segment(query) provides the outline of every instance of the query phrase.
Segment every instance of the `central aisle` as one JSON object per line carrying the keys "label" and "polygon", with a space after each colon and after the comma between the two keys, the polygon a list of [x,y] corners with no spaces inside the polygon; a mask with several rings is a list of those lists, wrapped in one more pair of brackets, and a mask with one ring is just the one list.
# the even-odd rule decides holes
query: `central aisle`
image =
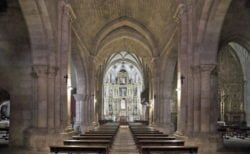
{"label": "central aisle", "polygon": [[110,152],[112,154],[139,154],[139,153],[135,144],[134,140],[130,131],[128,127],[129,126],[120,126],[120,127],[116,136]]}

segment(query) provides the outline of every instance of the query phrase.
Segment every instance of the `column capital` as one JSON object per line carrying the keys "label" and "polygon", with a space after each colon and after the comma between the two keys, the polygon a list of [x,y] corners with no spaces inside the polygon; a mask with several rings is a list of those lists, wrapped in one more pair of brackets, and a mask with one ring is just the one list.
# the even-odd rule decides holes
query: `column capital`
{"label": "column capital", "polygon": [[203,64],[201,65],[200,66],[200,70],[203,72],[211,72],[216,66],[216,64]]}
{"label": "column capital", "polygon": [[183,15],[186,10],[185,4],[181,3],[182,4],[179,4],[173,16],[174,21],[178,24],[179,24]]}
{"label": "column capital", "polygon": [[154,63],[160,60],[160,57],[158,56],[153,57],[151,59],[151,63]]}
{"label": "column capital", "polygon": [[53,66],[49,66],[48,69],[48,76],[51,77],[55,77],[58,71],[58,67]]}
{"label": "column capital", "polygon": [[32,68],[33,73],[32,74],[37,77],[42,76],[47,76],[48,72],[48,65],[33,65]]}
{"label": "column capital", "polygon": [[201,69],[199,65],[193,65],[195,66],[191,66],[191,68],[193,72],[194,73],[198,73],[202,70]]}
{"label": "column capital", "polygon": [[77,18],[75,13],[72,7],[69,3],[64,3],[64,13],[69,17],[71,18],[69,18],[72,23],[76,18]]}
{"label": "column capital", "polygon": [[82,94],[75,94],[73,95],[76,101],[83,101],[84,99],[84,95]]}

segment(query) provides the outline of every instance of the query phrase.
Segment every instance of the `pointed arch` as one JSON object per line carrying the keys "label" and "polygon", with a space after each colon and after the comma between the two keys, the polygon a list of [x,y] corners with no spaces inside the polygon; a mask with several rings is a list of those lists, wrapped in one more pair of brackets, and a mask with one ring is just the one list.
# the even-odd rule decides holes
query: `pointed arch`
{"label": "pointed arch", "polygon": [[[232,0],[222,1],[216,1],[212,0],[214,1],[209,1],[211,6],[210,8],[205,6],[200,24],[202,24],[200,30],[199,28],[198,37],[198,41],[200,41],[201,45],[201,50],[200,48],[201,54],[201,63],[204,64],[212,64],[216,63],[217,59],[217,53],[219,46],[219,42],[221,30],[224,22],[225,17],[230,5]],[[205,13],[210,12],[209,16],[206,17]],[[205,35],[201,36],[200,36],[203,32],[204,34]],[[207,23],[204,26],[203,22]],[[206,57],[210,57],[209,59]]]}
{"label": "pointed arch", "polygon": [[131,18],[125,17],[121,17],[119,18],[114,20],[103,27],[97,34],[95,38],[95,55],[97,55],[101,48],[106,44],[121,37],[126,37],[131,38],[138,41],[146,46],[146,48],[150,49],[152,53],[150,54],[155,56],[158,55],[158,51],[153,34],[143,25],[135,20]]}
{"label": "pointed arch", "polygon": [[[32,0],[19,0],[20,5],[28,28],[31,46],[32,50],[32,54],[33,64],[46,64],[50,62],[55,62],[55,52],[53,55],[54,41],[53,31],[52,27],[48,12],[47,7],[44,0],[38,0],[40,1]],[[49,56],[52,55],[52,57]],[[56,64],[51,64],[54,65]]]}

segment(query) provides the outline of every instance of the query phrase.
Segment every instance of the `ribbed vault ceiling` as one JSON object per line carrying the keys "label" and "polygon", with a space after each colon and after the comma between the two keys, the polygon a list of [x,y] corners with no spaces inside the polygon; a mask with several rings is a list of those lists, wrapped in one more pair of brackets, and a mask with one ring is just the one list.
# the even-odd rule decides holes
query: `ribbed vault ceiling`
{"label": "ribbed vault ceiling", "polygon": [[[111,22],[121,17],[127,17],[132,19],[139,24],[140,24],[152,34],[152,38],[156,43],[157,49],[161,50],[167,41],[176,25],[173,19],[174,14],[176,9],[176,0],[70,0],[73,9],[77,17],[76,21],[74,21],[74,25],[81,38],[84,42],[86,47],[92,52],[96,42],[96,37],[99,31]],[[111,48],[116,48],[115,46]]]}

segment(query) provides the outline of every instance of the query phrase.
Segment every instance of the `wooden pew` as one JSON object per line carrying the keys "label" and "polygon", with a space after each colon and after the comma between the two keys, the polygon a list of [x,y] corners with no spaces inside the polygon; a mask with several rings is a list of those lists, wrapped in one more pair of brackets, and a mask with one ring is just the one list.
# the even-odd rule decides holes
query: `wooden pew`
{"label": "wooden pew", "polygon": [[176,137],[162,136],[136,136],[136,140],[160,140],[164,139],[165,140],[176,140]]}
{"label": "wooden pew", "polygon": [[135,136],[153,136],[157,137],[161,136],[164,137],[162,136],[166,137],[170,135],[166,134],[147,134],[144,133],[140,134],[132,134]]}
{"label": "wooden pew", "polygon": [[147,134],[164,134],[162,132],[158,131],[132,131],[133,134],[144,134],[142,133]]}
{"label": "wooden pew", "polygon": [[91,139],[113,139],[113,136],[72,136],[72,139],[78,140]]}
{"label": "wooden pew", "polygon": [[84,136],[85,135],[92,135],[90,134],[95,135],[103,135],[114,136],[115,134],[116,133],[106,132],[85,132]]}
{"label": "wooden pew", "polygon": [[79,136],[73,136],[71,140],[64,140],[64,146],[50,146],[50,151],[56,153],[62,152],[63,153],[71,153],[76,152],[83,153],[81,152],[88,153],[99,153],[104,154],[108,153],[108,150],[111,145],[113,141],[113,139],[117,132],[119,128],[119,126],[115,124],[115,125],[107,123],[103,126],[93,129],[88,132]]}
{"label": "wooden pew", "polygon": [[93,133],[89,133],[87,134],[80,134],[80,136],[114,136],[116,134],[97,134]]}
{"label": "wooden pew", "polygon": [[81,145],[88,146],[86,145],[95,146],[106,146],[110,147],[111,145],[111,140],[97,140],[88,139],[84,140],[64,140],[64,145]]}
{"label": "wooden pew", "polygon": [[183,140],[138,140],[137,142],[139,146],[184,146],[185,141]]}
{"label": "wooden pew", "polygon": [[163,153],[170,152],[187,153],[192,154],[197,154],[198,152],[198,147],[192,146],[141,146],[140,149],[141,153],[144,154],[150,154],[152,152],[162,152],[160,153],[165,152]]}
{"label": "wooden pew", "polygon": [[170,152],[176,152],[180,153],[184,152],[185,153],[189,152],[190,154],[197,153],[198,149],[198,147],[196,147],[184,146],[185,141],[183,140],[176,140],[176,137],[170,137],[166,134],[164,134],[161,132],[151,127],[148,127],[144,125],[130,125],[130,129],[134,137],[136,143],[142,154],[148,154],[151,152],[159,152],[163,153]]}
{"label": "wooden pew", "polygon": [[50,152],[57,154],[60,153],[79,153],[83,152],[86,153],[90,153],[107,154],[108,152],[108,146],[83,146],[69,145],[66,145],[62,146],[50,146]]}

